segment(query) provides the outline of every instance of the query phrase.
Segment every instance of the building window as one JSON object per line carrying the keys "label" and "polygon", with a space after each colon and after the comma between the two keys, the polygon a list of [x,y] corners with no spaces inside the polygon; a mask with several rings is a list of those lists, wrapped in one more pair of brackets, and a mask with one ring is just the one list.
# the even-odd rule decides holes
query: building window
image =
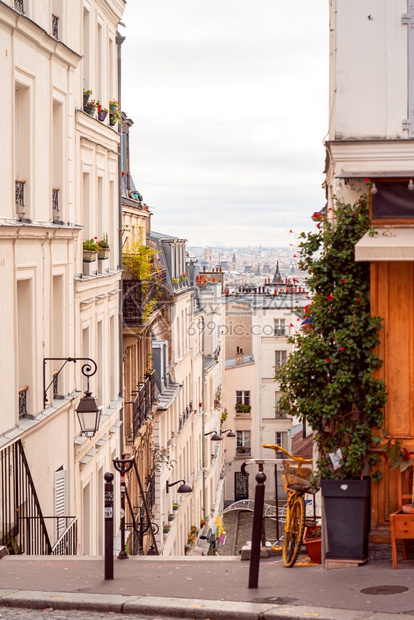
{"label": "building window", "polygon": [[276,350],[275,353],[275,367],[276,369],[280,369],[286,362],[287,354],[286,350]]}
{"label": "building window", "polygon": [[285,319],[274,319],[274,336],[286,336]]}
{"label": "building window", "polygon": [[251,431],[237,431],[236,450],[236,454],[251,454]]}
{"label": "building window", "polygon": [[236,391],[236,404],[241,404],[250,405],[250,391]]}
{"label": "building window", "polygon": [[280,446],[286,449],[287,449],[287,433],[285,432],[276,432],[275,435],[275,443]]}

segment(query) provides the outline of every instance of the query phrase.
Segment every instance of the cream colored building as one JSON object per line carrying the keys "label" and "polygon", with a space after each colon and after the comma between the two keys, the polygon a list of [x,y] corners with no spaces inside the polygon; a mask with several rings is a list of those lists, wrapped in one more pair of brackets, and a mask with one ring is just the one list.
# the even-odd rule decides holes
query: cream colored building
{"label": "cream colored building", "polygon": [[[104,104],[118,97],[117,64],[117,28],[125,6],[124,0],[77,1],[59,0],[9,0],[0,3],[0,35],[3,46],[3,59],[0,68],[3,90],[1,187],[3,196],[0,217],[0,269],[3,294],[0,306],[0,334],[2,345],[0,364],[4,412],[0,424],[0,466],[5,469],[8,455],[24,451],[39,503],[43,516],[60,518],[46,519],[46,531],[41,534],[52,546],[64,530],[63,515],[77,518],[77,553],[98,554],[103,552],[103,474],[112,469],[111,460],[120,452],[121,407],[119,313],[120,278],[117,228],[119,224],[118,175],[119,129],[84,113],[82,89],[90,89]],[[57,375],[66,358],[93,358],[98,367],[89,385],[102,411],[98,431],[93,438],[82,437],[75,410],[87,384],[81,372],[82,362],[67,362]],[[13,496],[7,481],[2,494],[2,503],[19,501],[19,522],[0,524],[2,543],[11,542],[22,553],[33,553],[23,535],[24,525],[40,515],[28,512],[29,496]],[[95,236],[100,239],[108,233],[111,258],[90,264],[83,263],[83,240]],[[18,460],[21,471],[12,471],[12,477],[29,475],[22,460]]]}
{"label": "cream colored building", "polygon": [[[226,330],[225,391],[225,406],[228,412],[226,426],[237,434],[231,448],[228,444],[225,459],[225,499],[227,503],[254,497],[255,475],[257,471],[254,466],[249,466],[249,479],[241,474],[241,465],[248,459],[273,458],[275,454],[261,447],[264,443],[281,445],[287,449],[291,449],[291,429],[298,421],[279,409],[277,404],[281,395],[279,383],[275,379],[276,370],[284,364],[293,347],[287,340],[299,328],[301,321],[294,307],[308,303],[303,293],[279,293],[274,296],[272,287],[272,294],[235,294],[226,297]],[[269,478],[266,485],[271,494],[274,487],[273,478]]]}

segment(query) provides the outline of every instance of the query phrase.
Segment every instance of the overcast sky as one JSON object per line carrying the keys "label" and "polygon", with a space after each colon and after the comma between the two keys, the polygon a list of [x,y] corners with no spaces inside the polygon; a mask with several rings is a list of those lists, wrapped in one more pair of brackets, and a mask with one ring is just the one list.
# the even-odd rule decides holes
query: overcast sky
{"label": "overcast sky", "polygon": [[129,0],[123,18],[126,28],[120,28],[126,39],[122,47],[122,108],[134,122],[130,132],[132,173],[136,185],[153,214],[152,226],[154,230],[188,239],[189,246],[222,244],[230,246],[264,245],[278,246],[291,244],[290,228],[297,233],[312,227],[311,214],[326,204],[322,188],[324,161],[323,141],[328,127],[328,0],[133,0]]}

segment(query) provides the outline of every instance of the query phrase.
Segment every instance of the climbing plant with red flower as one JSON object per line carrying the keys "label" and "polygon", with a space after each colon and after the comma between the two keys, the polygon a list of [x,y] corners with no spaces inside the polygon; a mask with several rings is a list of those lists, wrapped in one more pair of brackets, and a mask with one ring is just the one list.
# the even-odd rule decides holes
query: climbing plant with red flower
{"label": "climbing plant with red flower", "polygon": [[[303,326],[311,324],[312,329],[301,329],[289,340],[296,346],[288,361],[277,373],[283,395],[279,402],[281,409],[290,412],[306,422],[313,431],[319,451],[316,470],[322,478],[343,479],[361,477],[368,466],[378,462],[379,455],[370,451],[374,437],[382,425],[386,393],[384,383],[372,375],[382,364],[374,349],[379,343],[380,318],[371,316],[369,298],[369,264],[356,262],[354,255],[355,245],[370,228],[368,199],[365,195],[353,205],[336,202],[333,219],[325,217],[320,228],[300,235],[300,268],[308,273],[308,284],[314,302],[303,310]],[[342,456],[342,466],[335,470],[330,456],[340,449]]]}

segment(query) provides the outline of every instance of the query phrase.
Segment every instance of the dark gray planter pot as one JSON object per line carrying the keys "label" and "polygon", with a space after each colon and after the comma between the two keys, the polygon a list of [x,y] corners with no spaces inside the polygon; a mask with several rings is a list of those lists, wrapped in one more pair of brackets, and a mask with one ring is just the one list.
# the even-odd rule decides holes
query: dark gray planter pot
{"label": "dark gray planter pot", "polygon": [[324,559],[349,560],[364,562],[368,559],[368,540],[370,525],[370,479],[361,480],[321,480],[322,495],[324,499],[325,514],[328,543],[328,550]]}

